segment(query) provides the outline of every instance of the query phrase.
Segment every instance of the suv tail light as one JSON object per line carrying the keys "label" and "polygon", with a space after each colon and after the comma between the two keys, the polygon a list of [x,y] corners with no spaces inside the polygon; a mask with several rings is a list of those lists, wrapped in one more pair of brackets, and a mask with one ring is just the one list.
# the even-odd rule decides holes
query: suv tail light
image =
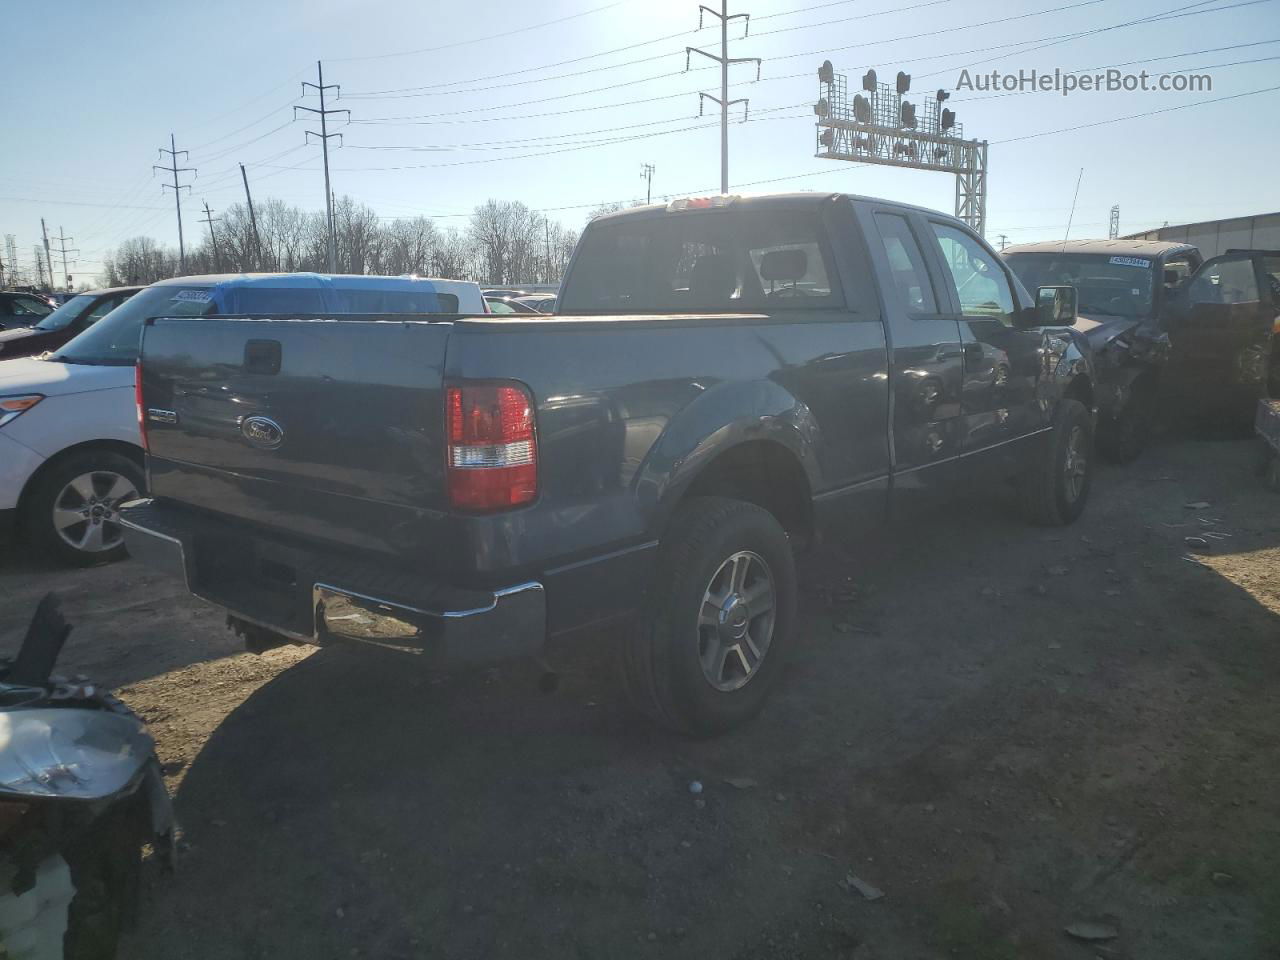
{"label": "suv tail light", "polygon": [[537,495],[537,443],[534,429],[532,400],[528,391],[520,384],[476,383],[446,387],[447,468],[449,500],[454,509],[489,511],[513,508],[533,501]]}
{"label": "suv tail light", "polygon": [[149,452],[147,436],[145,412],[143,404],[142,375],[141,359],[135,363],[135,399],[136,411],[141,443],[144,450]]}

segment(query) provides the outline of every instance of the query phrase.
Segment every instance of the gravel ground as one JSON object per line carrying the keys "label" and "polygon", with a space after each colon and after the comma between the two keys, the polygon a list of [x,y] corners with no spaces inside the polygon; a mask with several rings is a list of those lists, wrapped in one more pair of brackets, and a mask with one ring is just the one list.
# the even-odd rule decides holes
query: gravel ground
{"label": "gravel ground", "polygon": [[[1102,469],[1087,516],[1068,530],[1028,529],[998,500],[961,504],[862,544],[826,544],[803,559],[800,642],[788,674],[759,720],[719,740],[692,742],[659,732],[625,708],[610,670],[612,637],[598,636],[554,655],[562,682],[546,694],[529,664],[445,676],[385,650],[337,648],[241,654],[218,613],[135,563],[71,572],[34,567],[7,543],[0,564],[0,645],[12,647],[41,593],[58,589],[75,629],[62,665],[110,684],[151,724],[185,830],[185,851],[176,877],[150,872],[138,925],[121,950],[128,959],[473,957],[924,958],[1280,958],[1280,500],[1255,478],[1249,442],[1165,441],[1132,467]],[[1189,562],[1184,538],[1209,529],[1231,534]],[[1071,924],[1092,924],[1115,938],[1085,944],[1064,933]]]}

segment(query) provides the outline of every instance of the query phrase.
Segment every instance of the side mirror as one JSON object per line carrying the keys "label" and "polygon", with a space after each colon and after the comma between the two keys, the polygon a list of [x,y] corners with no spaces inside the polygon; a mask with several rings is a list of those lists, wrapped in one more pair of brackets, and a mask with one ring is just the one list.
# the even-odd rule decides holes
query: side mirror
{"label": "side mirror", "polygon": [[1076,323],[1078,312],[1078,295],[1075,286],[1042,286],[1037,289],[1036,300],[1037,326],[1071,326]]}

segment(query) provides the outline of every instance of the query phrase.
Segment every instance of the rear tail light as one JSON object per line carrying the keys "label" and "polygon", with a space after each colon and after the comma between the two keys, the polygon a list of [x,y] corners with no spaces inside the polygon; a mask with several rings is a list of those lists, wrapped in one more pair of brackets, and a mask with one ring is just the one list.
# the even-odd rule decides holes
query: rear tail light
{"label": "rear tail light", "polygon": [[452,507],[463,510],[490,511],[513,508],[533,501],[537,495],[537,448],[531,396],[522,385],[481,383],[446,387],[447,467],[449,497]]}
{"label": "rear tail light", "polygon": [[143,403],[142,378],[142,368],[140,360],[135,363],[135,399],[136,411],[141,443],[144,451],[149,451],[147,436],[145,413]]}

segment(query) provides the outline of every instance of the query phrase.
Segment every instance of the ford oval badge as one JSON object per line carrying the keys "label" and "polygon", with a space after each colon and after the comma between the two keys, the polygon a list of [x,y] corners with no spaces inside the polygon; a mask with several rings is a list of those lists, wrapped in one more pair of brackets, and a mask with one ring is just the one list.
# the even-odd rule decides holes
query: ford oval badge
{"label": "ford oval badge", "polygon": [[275,421],[263,416],[251,416],[243,419],[240,425],[240,430],[245,439],[251,444],[262,449],[276,449],[282,445],[284,438],[284,431]]}

